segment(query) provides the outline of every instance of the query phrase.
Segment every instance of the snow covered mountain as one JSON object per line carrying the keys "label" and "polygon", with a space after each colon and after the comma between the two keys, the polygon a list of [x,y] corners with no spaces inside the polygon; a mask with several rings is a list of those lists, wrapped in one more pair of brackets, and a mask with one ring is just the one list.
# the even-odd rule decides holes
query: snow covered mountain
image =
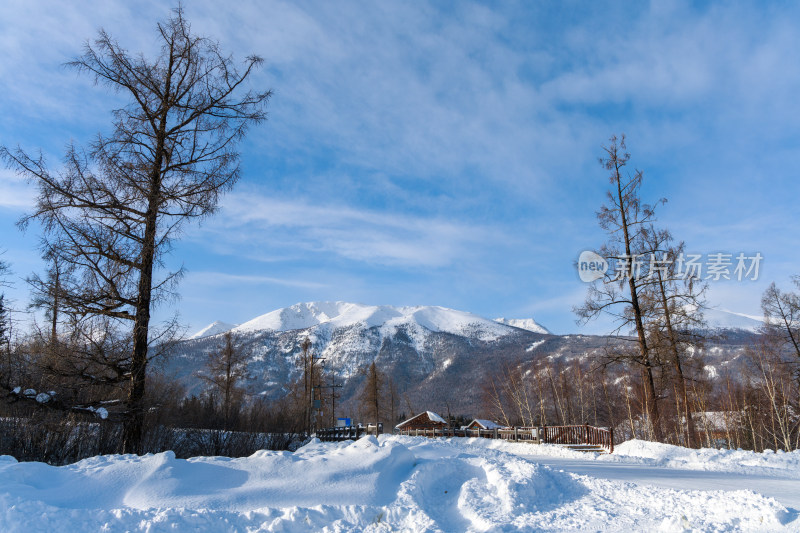
{"label": "snow covered mountain", "polygon": [[548,334],[552,333],[548,329],[538,323],[533,318],[521,319],[509,319],[500,317],[494,320],[501,324],[507,325],[534,332],[535,333]]}
{"label": "snow covered mountain", "polygon": [[[306,338],[311,342],[314,353],[324,359],[325,371],[346,386],[341,392],[343,402],[357,393],[366,367],[375,360],[397,385],[400,392],[408,392],[413,397],[445,397],[449,388],[482,381],[486,375],[504,361],[512,362],[531,355],[524,349],[544,339],[546,331],[531,319],[518,323],[529,328],[506,324],[467,312],[434,306],[375,306],[343,302],[311,302],[297,304],[267,313],[235,327],[219,322],[212,324],[178,346],[175,355],[168,364],[168,371],[186,384],[190,392],[197,392],[201,384],[192,376],[205,364],[208,352],[220,346],[219,334],[229,330],[236,334],[238,344],[251,355],[250,372],[254,377],[253,390],[274,398],[285,394],[285,386],[299,376],[302,345]],[[471,402],[478,402],[479,395],[467,395]]]}
{"label": "snow covered mountain", "polygon": [[220,321],[216,321],[211,324],[203,328],[188,338],[191,339],[199,339],[224,333],[236,327],[236,324],[230,324]]}
{"label": "snow covered mountain", "polygon": [[409,306],[405,307],[383,306],[373,306],[338,301],[340,302],[318,302],[300,303],[265,314],[237,326],[220,321],[216,321],[192,335],[189,339],[198,339],[223,333],[231,330],[238,334],[256,333],[265,331],[282,332],[294,330],[317,328],[323,326],[327,329],[358,327],[379,327],[384,335],[389,335],[399,328],[409,328],[415,332],[440,332],[477,337],[483,340],[494,340],[513,331],[501,326],[510,326],[542,334],[551,333],[533,319],[513,319],[499,318],[492,321],[472,313],[435,306]]}
{"label": "snow covered mountain", "polygon": [[[345,409],[358,398],[367,368],[374,361],[392,381],[405,407],[411,402],[415,411],[451,409],[460,413],[480,413],[482,398],[481,388],[506,369],[520,369],[523,373],[542,357],[568,365],[570,361],[604,354],[610,344],[627,342],[617,337],[582,335],[553,335],[533,319],[489,319],[467,312],[432,306],[374,306],[342,302],[300,303],[264,314],[238,326],[217,322],[200,331],[192,338],[178,344],[165,369],[167,374],[185,384],[189,393],[199,393],[203,386],[195,374],[206,364],[209,351],[220,349],[220,332],[235,332],[237,345],[250,356],[251,392],[273,398],[285,397],[289,384],[301,376],[302,345],[307,338],[314,354],[324,360],[325,373],[343,386],[336,404]],[[707,314],[710,327],[726,330],[706,352],[708,365],[712,366],[741,357],[746,343],[761,322],[749,316],[723,311],[711,311]]]}
{"label": "snow covered mountain", "polygon": [[386,306],[372,306],[343,302],[313,302],[300,303],[262,315],[233,329],[234,333],[250,333],[270,330],[278,332],[305,329],[332,331],[338,329],[356,328],[360,329],[379,328],[382,336],[390,336],[400,329],[406,329],[419,344],[426,332],[439,332],[473,337],[483,340],[493,340],[513,332],[508,328],[495,322],[471,313],[433,306],[400,307]]}

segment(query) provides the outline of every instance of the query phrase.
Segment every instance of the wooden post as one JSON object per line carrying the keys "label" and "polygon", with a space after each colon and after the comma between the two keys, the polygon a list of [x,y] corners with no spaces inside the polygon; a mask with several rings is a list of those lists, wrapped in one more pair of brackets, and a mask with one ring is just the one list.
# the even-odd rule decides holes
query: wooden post
{"label": "wooden post", "polygon": [[613,427],[609,427],[610,439],[610,452],[608,453],[613,453],[614,449],[614,431]]}
{"label": "wooden post", "polygon": [[519,440],[518,428],[515,426],[513,429],[514,439],[513,439],[515,442]]}

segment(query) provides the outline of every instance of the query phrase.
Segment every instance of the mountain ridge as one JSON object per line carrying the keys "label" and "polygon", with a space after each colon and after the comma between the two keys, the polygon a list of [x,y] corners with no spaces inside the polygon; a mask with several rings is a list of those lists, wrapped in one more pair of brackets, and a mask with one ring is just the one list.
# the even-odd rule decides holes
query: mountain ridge
{"label": "mountain ridge", "polygon": [[[437,306],[408,306],[368,305],[341,301],[333,302],[301,302],[288,307],[280,308],[258,316],[237,326],[217,321],[205,327],[188,339],[196,339],[228,332],[249,334],[264,331],[282,332],[326,326],[336,328],[342,328],[364,325],[368,328],[377,327],[389,329],[402,326],[421,327],[429,331],[457,334],[473,333],[477,330],[484,340],[492,340],[511,333],[508,327],[524,329],[538,333],[550,334],[548,330],[532,318],[522,319],[500,319],[492,320],[473,313]],[[221,325],[231,326],[225,330]]]}
{"label": "mountain ridge", "polygon": [[[482,408],[482,388],[504,371],[515,370],[524,374],[545,358],[557,367],[566,368],[572,361],[604,356],[609,346],[626,344],[627,339],[615,336],[573,334],[556,335],[535,330],[543,327],[532,319],[501,319],[504,323],[470,313],[434,306],[372,306],[342,302],[308,302],[272,311],[230,329],[235,334],[237,347],[249,355],[249,389],[253,395],[276,399],[285,397],[292,383],[302,378],[303,345],[308,338],[310,349],[323,364],[327,378],[342,386],[337,404],[347,413],[354,413],[369,365],[374,363],[395,386],[405,406],[413,404],[415,410],[452,408],[456,412],[479,414]],[[220,333],[186,340],[177,344],[173,356],[168,359],[166,373],[186,386],[186,394],[199,394],[205,386],[195,376],[207,363],[209,354],[221,347]],[[706,371],[710,374],[739,359],[753,334],[751,329],[732,328],[710,347],[704,350]],[[734,315],[735,320],[710,320],[724,326],[734,325],[741,316]],[[759,321],[745,316],[745,327]],[[721,318],[728,319],[729,312],[722,312]]]}

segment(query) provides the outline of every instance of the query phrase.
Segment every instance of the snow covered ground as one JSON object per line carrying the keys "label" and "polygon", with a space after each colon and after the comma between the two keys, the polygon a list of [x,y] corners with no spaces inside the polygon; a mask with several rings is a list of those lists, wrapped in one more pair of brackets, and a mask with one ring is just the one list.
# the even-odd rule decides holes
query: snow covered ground
{"label": "snow covered ground", "polygon": [[248,458],[203,457],[180,461],[170,452],[145,456],[102,456],[59,468],[37,463],[17,463],[12,457],[0,457],[0,530],[5,532],[60,531],[448,531],[566,531],[587,530],[636,531],[800,531],[800,453],[759,454],[739,451],[691,450],[638,441],[622,444],[614,455],[586,455],[555,447],[474,439],[429,440],[421,438],[384,436],[343,443],[311,442],[294,453],[261,451]]}

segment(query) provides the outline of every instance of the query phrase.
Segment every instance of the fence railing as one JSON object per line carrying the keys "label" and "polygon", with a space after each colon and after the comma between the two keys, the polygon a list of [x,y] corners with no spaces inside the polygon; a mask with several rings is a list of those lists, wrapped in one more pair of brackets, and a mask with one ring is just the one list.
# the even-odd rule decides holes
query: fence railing
{"label": "fence railing", "polygon": [[475,429],[437,428],[397,430],[395,434],[433,438],[442,437],[475,437],[527,442],[536,444],[547,443],[566,445],[586,445],[603,447],[612,453],[614,448],[613,429],[601,428],[585,425],[566,426],[519,427],[496,429]]}
{"label": "fence railing", "polygon": [[347,440],[356,440],[365,435],[379,435],[383,433],[383,424],[371,424],[367,426],[358,425],[356,426],[347,426],[324,428],[316,430],[316,437],[325,442],[335,442]]}
{"label": "fence railing", "polygon": [[613,434],[613,428],[602,428],[586,425],[571,425],[567,426],[547,426],[543,427],[543,434],[542,441],[548,443],[568,445],[579,445],[584,444],[588,445],[601,446],[608,449],[613,452],[614,443]]}

